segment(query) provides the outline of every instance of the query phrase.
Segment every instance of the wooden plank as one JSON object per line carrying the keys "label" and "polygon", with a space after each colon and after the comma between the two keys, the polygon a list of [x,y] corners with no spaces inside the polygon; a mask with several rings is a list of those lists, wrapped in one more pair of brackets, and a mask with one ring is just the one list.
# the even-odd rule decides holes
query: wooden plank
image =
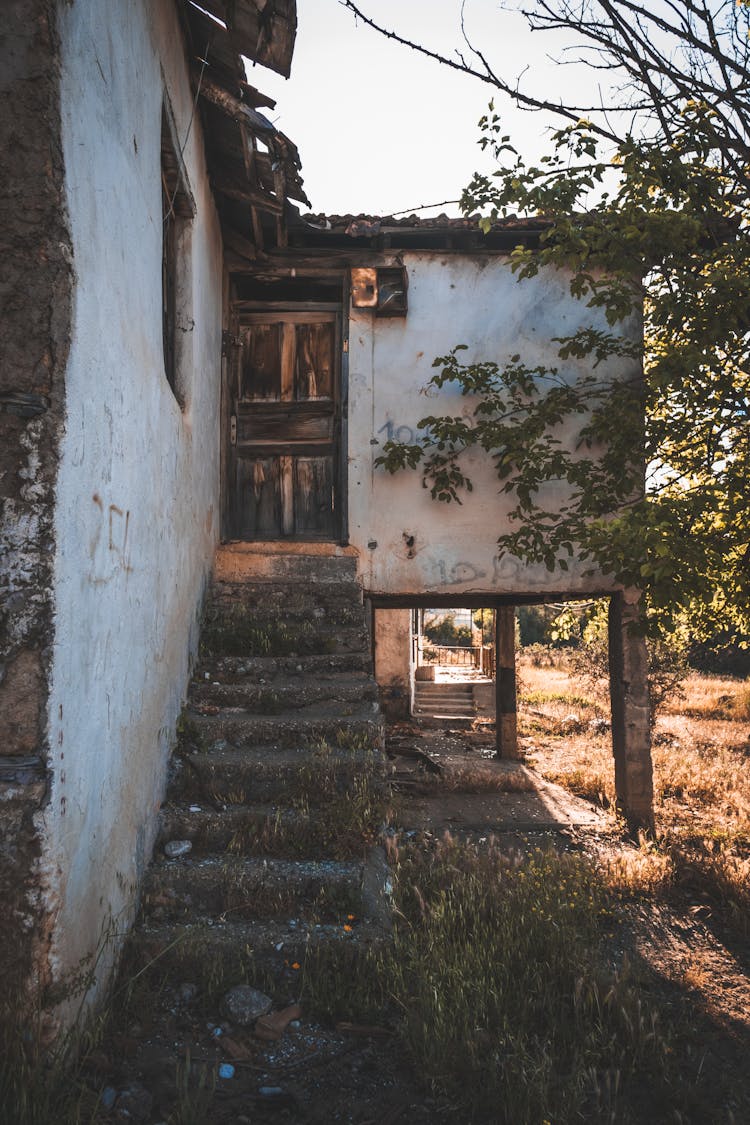
{"label": "wooden plank", "polygon": [[238,458],[236,464],[234,517],[232,535],[238,539],[277,538],[282,532],[282,494],[280,481],[281,469],[279,457],[250,459]]}
{"label": "wooden plank", "polygon": [[243,443],[255,442],[265,444],[277,442],[289,444],[302,442],[311,443],[331,443],[333,436],[333,414],[331,409],[327,417],[302,414],[290,417],[286,412],[264,416],[254,411],[247,414],[239,414],[237,420],[237,441]]}
{"label": "wooden plank", "polygon": [[291,401],[294,396],[294,375],[296,344],[296,338],[294,325],[287,322],[282,322],[282,331],[281,373],[280,384],[280,397],[282,401]]}
{"label": "wooden plank", "polygon": [[276,457],[287,453],[291,456],[313,457],[328,456],[333,448],[333,443],[329,441],[323,442],[302,442],[292,443],[285,441],[271,443],[261,442],[238,443],[234,448],[238,457],[242,457],[246,459]]}
{"label": "wooden plank", "polygon": [[330,313],[305,310],[301,311],[290,311],[287,303],[287,311],[246,313],[242,317],[242,324],[249,326],[259,324],[291,324],[295,325],[306,324],[334,323],[334,316]]}
{"label": "wooden plank", "polygon": [[294,459],[290,456],[281,456],[279,460],[281,468],[282,525],[282,534],[288,536],[294,534],[294,482],[293,463]]}
{"label": "wooden plank", "polygon": [[253,242],[243,236],[227,223],[223,222],[221,226],[224,245],[242,258],[251,261],[257,259],[257,247]]}
{"label": "wooden plank", "polygon": [[[282,311],[289,309],[290,300],[269,301],[265,300],[237,300],[233,301],[233,307],[238,313],[249,312]],[[339,312],[342,306],[340,302],[330,301],[307,301],[294,299],[295,308],[306,311],[320,311]]]}
{"label": "wooden plank", "polygon": [[215,106],[239,124],[244,126],[254,133],[266,137],[271,137],[276,131],[272,123],[256,110],[242,102],[235,96],[204,73],[200,87],[200,96]]}
{"label": "wooden plank", "polygon": [[240,401],[253,401],[258,399],[277,400],[281,397],[281,380],[282,328],[279,324],[262,323],[247,329],[241,325],[240,335],[242,342],[241,367],[238,397]]}
{"label": "wooden plank", "polygon": [[201,0],[200,6],[226,23],[231,43],[239,53],[289,78],[297,25],[295,0],[274,0],[273,5],[251,0]]}
{"label": "wooden plank", "polygon": [[335,321],[296,325],[296,358],[294,376],[294,398],[298,401],[321,399],[332,399],[334,391],[334,358],[333,349]]}
{"label": "wooden plank", "polygon": [[333,458],[328,456],[313,458],[295,458],[294,473],[294,505],[295,517],[294,532],[299,535],[314,535],[328,536],[333,534],[334,513],[333,508]]}
{"label": "wooden plank", "polygon": [[250,204],[254,207],[275,215],[283,214],[283,202],[259,190],[253,188],[226,173],[213,172],[211,179],[212,185],[215,190],[229,198]]}

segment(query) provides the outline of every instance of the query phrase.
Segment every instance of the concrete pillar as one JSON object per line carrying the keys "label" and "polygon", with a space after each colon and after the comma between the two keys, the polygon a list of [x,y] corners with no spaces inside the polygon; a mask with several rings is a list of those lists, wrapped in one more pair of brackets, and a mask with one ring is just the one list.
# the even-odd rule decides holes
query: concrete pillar
{"label": "concrete pillar", "polygon": [[374,655],[375,677],[379,686],[381,706],[388,719],[405,719],[409,717],[411,705],[411,630],[412,613],[411,609],[375,609],[374,614]]}
{"label": "concrete pillar", "polygon": [[513,606],[497,607],[496,614],[496,758],[518,759],[519,755],[517,731],[516,655],[515,650],[515,612]]}
{"label": "concrete pillar", "polygon": [[613,749],[617,808],[626,821],[631,832],[653,829],[653,791],[648,684],[648,660],[645,639],[636,632],[640,618],[638,590],[626,590],[611,597],[609,612],[609,662]]}

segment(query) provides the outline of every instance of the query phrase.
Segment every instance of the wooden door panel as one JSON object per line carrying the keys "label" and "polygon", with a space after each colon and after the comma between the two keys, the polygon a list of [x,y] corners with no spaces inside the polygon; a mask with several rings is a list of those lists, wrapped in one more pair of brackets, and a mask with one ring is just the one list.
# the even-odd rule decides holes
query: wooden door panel
{"label": "wooden door panel", "polygon": [[267,444],[277,442],[293,445],[300,443],[320,443],[329,444],[334,440],[332,410],[318,408],[316,403],[292,404],[286,409],[275,406],[270,409],[264,407],[240,407],[237,419],[237,443],[256,443]]}
{"label": "wooden door panel", "polygon": [[232,471],[232,536],[247,539],[287,537],[335,538],[338,514],[336,509],[338,452],[338,319],[334,312],[296,312],[242,313],[239,331],[241,342],[232,408],[233,424]]}
{"label": "wooden door panel", "polygon": [[264,538],[276,538],[281,532],[283,525],[281,476],[281,458],[272,456],[267,458],[250,458],[240,457],[236,459],[235,490],[234,536],[241,539]]}
{"label": "wooden door panel", "polygon": [[294,396],[297,401],[307,400],[328,399],[333,400],[334,389],[333,385],[334,361],[333,348],[334,342],[333,323],[296,325]]}
{"label": "wooden door panel", "polygon": [[279,400],[281,396],[281,369],[283,327],[280,323],[271,325],[257,325],[253,329],[242,334],[242,346],[240,358],[240,373],[238,395],[239,401],[270,400]]}
{"label": "wooden door panel", "polygon": [[328,456],[308,458],[298,457],[294,459],[294,499],[295,533],[299,535],[333,535],[334,524],[333,459]]}

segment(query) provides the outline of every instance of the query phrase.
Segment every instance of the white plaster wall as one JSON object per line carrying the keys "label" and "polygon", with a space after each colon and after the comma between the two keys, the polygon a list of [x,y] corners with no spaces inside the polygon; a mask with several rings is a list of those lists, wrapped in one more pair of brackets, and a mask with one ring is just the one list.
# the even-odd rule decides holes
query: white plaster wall
{"label": "white plaster wall", "polygon": [[49,720],[52,771],[51,800],[45,816],[47,888],[56,915],[51,956],[57,977],[93,950],[111,920],[121,932],[132,918],[138,877],[149,857],[164,786],[167,757],[197,635],[197,615],[217,536],[219,501],[219,412],[222,310],[222,263],[220,234],[204,164],[200,121],[193,121],[183,156],[197,209],[190,237],[190,259],[180,290],[187,301],[180,323],[181,383],[187,399],[182,412],[164,375],[161,315],[162,214],[160,152],[162,97],[166,85],[181,142],[188,135],[193,105],[175,5],[142,0],[60,3],[64,159],[75,274],[72,341],[66,376],[67,410],[57,489],[55,576],[56,628]]}
{"label": "white plaster wall", "polygon": [[[511,557],[498,558],[496,538],[508,525],[509,498],[500,495],[491,459],[475,452],[463,462],[475,490],[462,495],[463,504],[436,502],[421,485],[421,473],[408,470],[392,476],[372,464],[388,436],[410,442],[420,419],[432,413],[469,414],[473,402],[449,386],[425,394],[434,357],[447,354],[456,344],[468,344],[462,360],[493,360],[501,363],[518,352],[529,365],[556,365],[574,378],[585,369],[578,360],[561,365],[552,340],[590,322],[605,328],[604,319],[570,297],[565,275],[547,268],[535,279],[519,281],[509,268],[508,258],[416,252],[402,255],[409,277],[407,318],[377,319],[367,310],[351,309],[349,355],[349,541],[357,548],[366,591],[385,594],[435,593],[442,594],[580,592],[607,587],[604,578],[584,578],[582,565],[571,564],[569,573],[549,573],[544,566],[530,567]],[[544,499],[565,496],[559,486],[546,491]],[[415,537],[412,558],[404,537]],[[613,361],[605,371],[611,376],[619,369]],[[628,328],[632,334],[640,329],[635,318]]]}

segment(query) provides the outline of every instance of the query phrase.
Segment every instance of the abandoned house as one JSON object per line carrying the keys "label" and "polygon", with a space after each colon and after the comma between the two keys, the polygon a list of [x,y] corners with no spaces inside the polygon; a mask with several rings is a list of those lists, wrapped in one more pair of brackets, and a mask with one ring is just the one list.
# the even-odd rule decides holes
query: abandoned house
{"label": "abandoned house", "polygon": [[[404,220],[299,216],[305,199],[296,147],[264,115],[274,104],[246,81],[242,55],[288,76],[296,27],[295,0],[130,0],[12,0],[1,32],[4,260],[0,392],[2,510],[0,720],[2,993],[21,1001],[63,981],[97,951],[99,989],[136,914],[142,881],[154,848],[177,724],[198,650],[201,615],[213,575],[234,585],[282,570],[289,581],[319,589],[342,573],[369,613],[370,636],[359,674],[366,678],[372,653],[386,704],[409,695],[411,612],[423,606],[494,606],[498,623],[498,730],[513,750],[512,607],[520,602],[601,594],[612,596],[613,738],[618,798],[631,823],[649,822],[651,786],[643,644],[623,627],[637,612],[636,596],[577,570],[552,574],[496,553],[505,506],[490,464],[473,464],[474,491],[462,506],[434,504],[415,473],[390,476],[373,464],[385,439],[409,441],[432,406],[423,395],[434,357],[463,342],[477,359],[521,350],[539,364],[551,353],[552,339],[582,322],[563,275],[547,272],[519,287],[508,265],[508,251],[539,236],[534,221],[499,224],[485,237],[471,220]],[[294,613],[292,585],[275,609],[277,633]],[[461,412],[467,403],[446,391],[440,409]]]}

